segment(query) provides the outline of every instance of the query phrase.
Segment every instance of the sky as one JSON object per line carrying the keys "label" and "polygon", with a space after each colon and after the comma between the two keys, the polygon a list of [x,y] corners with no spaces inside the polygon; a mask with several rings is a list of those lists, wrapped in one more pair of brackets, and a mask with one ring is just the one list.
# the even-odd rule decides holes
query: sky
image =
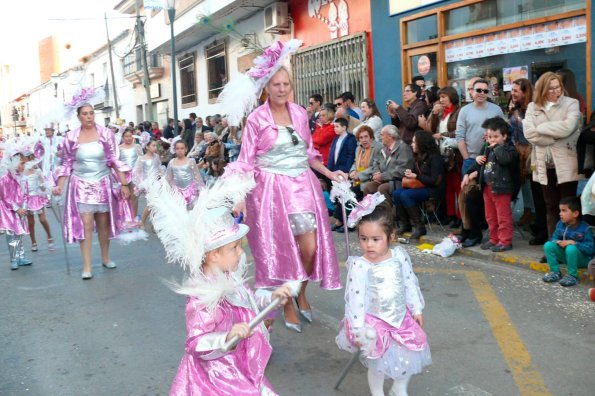
{"label": "sky", "polygon": [[53,35],[58,37],[63,45],[70,44],[70,59],[74,60],[93,51],[106,43],[104,12],[107,12],[110,38],[113,38],[126,28],[134,28],[134,18],[123,18],[112,9],[120,0],[5,0],[1,2],[3,7],[0,18],[0,65],[10,65],[13,96],[17,96],[40,84],[38,60],[38,44],[41,39]]}

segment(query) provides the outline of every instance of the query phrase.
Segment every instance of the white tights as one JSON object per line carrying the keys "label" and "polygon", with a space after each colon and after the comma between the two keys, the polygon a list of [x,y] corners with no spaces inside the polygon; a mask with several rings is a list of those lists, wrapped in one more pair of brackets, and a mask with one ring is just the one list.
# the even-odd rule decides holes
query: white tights
{"label": "white tights", "polygon": [[[384,378],[384,374],[374,372],[372,369],[368,369],[368,381],[372,396],[385,396],[383,390]],[[411,377],[407,376],[399,380],[394,380],[393,385],[389,393],[390,396],[408,396],[407,389],[409,381]]]}

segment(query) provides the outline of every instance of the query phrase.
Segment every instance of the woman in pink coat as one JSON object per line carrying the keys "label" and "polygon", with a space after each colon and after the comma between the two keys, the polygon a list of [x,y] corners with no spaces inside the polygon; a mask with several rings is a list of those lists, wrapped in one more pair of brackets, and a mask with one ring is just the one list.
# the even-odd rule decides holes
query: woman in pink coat
{"label": "woman in pink coat", "polygon": [[[333,290],[341,288],[339,268],[327,211],[319,182],[311,168],[333,180],[346,176],[341,171],[331,172],[322,164],[319,153],[313,148],[306,110],[288,100],[293,86],[288,70],[278,65],[284,56],[274,57],[284,49],[280,42],[271,46],[279,51],[266,50],[263,56],[268,56],[269,72],[260,74],[266,79],[267,101],[248,116],[243,133],[242,146],[238,160],[227,165],[226,172],[254,172],[256,187],[248,196],[245,203],[246,222],[252,230],[248,238],[256,269],[255,286],[261,288],[281,285],[286,281],[297,280],[302,282],[301,291],[296,301],[301,316],[308,322],[312,321],[311,308],[305,293],[308,281],[321,282],[321,288]],[[288,328],[301,333],[301,324],[294,305],[290,303],[285,305],[285,323]]]}

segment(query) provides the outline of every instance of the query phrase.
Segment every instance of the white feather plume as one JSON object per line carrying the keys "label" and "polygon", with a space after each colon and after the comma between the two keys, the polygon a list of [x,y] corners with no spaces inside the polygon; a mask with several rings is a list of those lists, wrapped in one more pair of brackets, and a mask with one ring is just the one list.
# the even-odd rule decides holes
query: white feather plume
{"label": "white feather plume", "polygon": [[237,173],[219,179],[209,188],[202,188],[192,210],[188,211],[183,197],[164,180],[151,179],[147,184],[147,202],[151,209],[153,226],[166,251],[166,258],[171,262],[177,262],[194,277],[200,274],[203,261],[206,251],[207,242],[214,232],[227,226],[229,219],[224,216],[213,217],[208,215],[211,209],[224,207],[229,209],[228,214],[234,206],[243,201],[248,193],[255,185],[253,173],[241,174]]}
{"label": "white feather plume", "polygon": [[229,81],[225,86],[223,90],[219,95],[218,100],[227,115],[227,119],[230,126],[238,126],[244,116],[250,113],[258,105],[259,88],[254,79],[245,74],[240,74],[239,76]]}

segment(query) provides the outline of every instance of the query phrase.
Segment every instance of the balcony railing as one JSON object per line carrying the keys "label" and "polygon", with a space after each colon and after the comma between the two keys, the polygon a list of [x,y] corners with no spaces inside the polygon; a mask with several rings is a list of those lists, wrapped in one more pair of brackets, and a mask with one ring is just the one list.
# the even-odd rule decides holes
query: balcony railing
{"label": "balcony railing", "polygon": [[[134,84],[141,83],[144,76],[144,71],[142,65],[142,59],[140,53],[140,49],[137,49],[134,53],[130,54],[124,58],[123,64],[124,70],[124,75],[127,80]],[[163,76],[164,72],[162,55],[158,54],[154,54],[147,56],[148,67],[149,71],[149,79],[159,78]]]}

